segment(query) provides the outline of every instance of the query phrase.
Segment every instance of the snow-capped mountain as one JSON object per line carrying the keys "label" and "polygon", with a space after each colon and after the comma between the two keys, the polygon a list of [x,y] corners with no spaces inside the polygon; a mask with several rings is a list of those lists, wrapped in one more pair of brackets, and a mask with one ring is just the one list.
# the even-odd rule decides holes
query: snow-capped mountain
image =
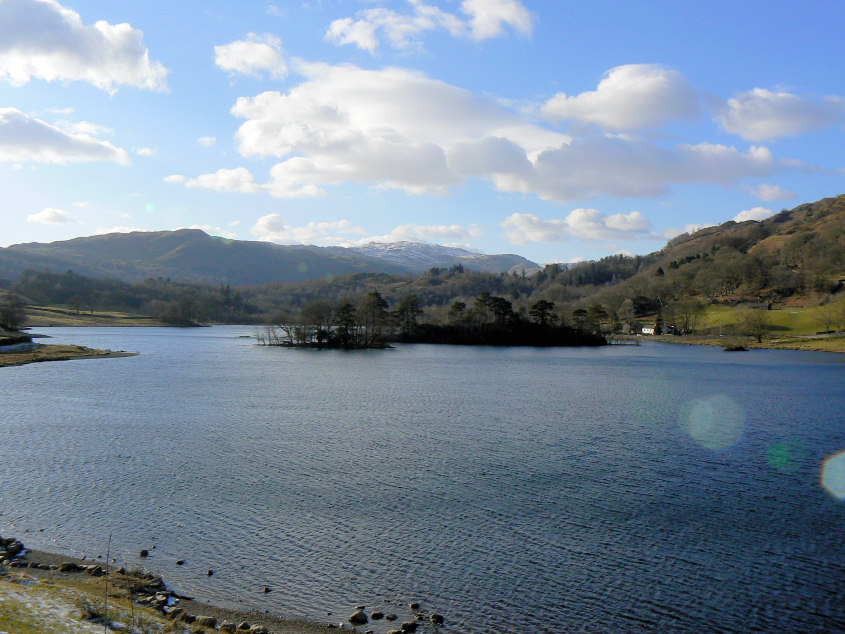
{"label": "snow-capped mountain", "polygon": [[403,241],[391,243],[382,243],[374,242],[350,249],[355,252],[406,267],[416,272],[422,272],[434,267],[447,267],[460,264],[469,269],[490,272],[525,271],[529,273],[541,267],[521,256],[512,254],[486,255],[469,251],[465,249],[418,242]]}

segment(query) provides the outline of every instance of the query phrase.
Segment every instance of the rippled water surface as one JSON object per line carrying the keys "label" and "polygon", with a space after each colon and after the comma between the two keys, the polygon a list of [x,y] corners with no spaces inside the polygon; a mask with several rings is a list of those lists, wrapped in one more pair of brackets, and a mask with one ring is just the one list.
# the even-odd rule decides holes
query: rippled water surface
{"label": "rippled water surface", "polygon": [[[247,326],[202,329],[42,329],[57,341],[141,352],[132,358],[36,364],[0,370],[0,534],[15,534],[31,547],[79,555],[104,554],[109,533],[119,560],[135,566],[140,548],[152,549],[144,565],[159,571],[179,591],[219,602],[339,623],[357,604],[398,612],[411,599],[445,615],[449,632],[626,631],[804,631],[845,629],[845,505],[821,485],[824,461],[845,449],[845,362],[836,355],[772,351],[727,354],[717,349],[655,344],[587,349],[516,349],[409,346],[372,352],[301,351],[257,347]],[[845,467],[826,473],[845,487]]]}

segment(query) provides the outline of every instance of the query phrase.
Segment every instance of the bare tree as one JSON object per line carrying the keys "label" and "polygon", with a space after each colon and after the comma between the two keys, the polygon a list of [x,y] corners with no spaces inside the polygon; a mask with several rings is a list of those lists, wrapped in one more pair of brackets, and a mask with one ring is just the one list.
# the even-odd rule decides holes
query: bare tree
{"label": "bare tree", "polygon": [[24,305],[17,293],[7,292],[0,301],[0,329],[15,331],[22,327],[25,321]]}

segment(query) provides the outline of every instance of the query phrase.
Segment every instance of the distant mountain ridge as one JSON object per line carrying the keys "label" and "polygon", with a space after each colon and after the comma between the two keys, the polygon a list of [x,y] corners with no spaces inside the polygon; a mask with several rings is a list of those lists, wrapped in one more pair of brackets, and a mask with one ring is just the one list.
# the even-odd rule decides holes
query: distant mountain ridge
{"label": "distant mountain ridge", "polygon": [[442,268],[460,264],[472,270],[487,272],[509,272],[515,270],[531,273],[540,269],[539,265],[519,255],[511,254],[488,255],[469,251],[462,248],[410,241],[402,241],[390,243],[373,242],[357,247],[350,248],[352,251],[406,267],[416,272],[422,272],[434,267]]}
{"label": "distant mountain ridge", "polygon": [[234,240],[212,236],[198,229],[182,229],[173,231],[117,233],[46,243],[26,243],[0,248],[0,280],[15,281],[26,269],[60,271],[70,270],[85,276],[137,282],[150,278],[169,278],[175,281],[245,286],[272,283],[286,283],[359,273],[405,274],[460,263],[474,270],[501,272],[521,263],[527,269],[538,266],[516,255],[486,256],[459,249],[407,242],[405,246],[383,245],[378,249],[306,246],[302,245],[286,246],[265,242]]}

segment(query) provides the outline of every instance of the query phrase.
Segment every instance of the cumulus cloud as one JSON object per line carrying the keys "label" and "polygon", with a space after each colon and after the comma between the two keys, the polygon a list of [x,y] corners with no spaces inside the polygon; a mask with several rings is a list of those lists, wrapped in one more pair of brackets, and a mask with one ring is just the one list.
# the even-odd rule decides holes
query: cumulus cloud
{"label": "cumulus cloud", "polygon": [[736,222],[742,222],[752,220],[759,221],[774,215],[774,211],[770,209],[758,206],[751,209],[741,211],[732,219]]}
{"label": "cumulus cloud", "polygon": [[108,142],[95,138],[89,134],[68,132],[46,122],[31,116],[15,108],[0,108],[0,161],[63,164],[78,162],[111,161],[125,165],[129,163],[128,153]]}
{"label": "cumulus cloud", "polygon": [[502,227],[506,229],[506,236],[512,244],[525,245],[531,242],[560,242],[568,240],[568,226],[563,219],[543,220],[534,214],[514,213],[502,222]]}
{"label": "cumulus cloud", "polygon": [[349,182],[402,190],[408,193],[445,195],[452,187],[472,178],[486,179],[501,191],[535,194],[545,199],[571,200],[602,196],[632,197],[665,195],[674,183],[709,183],[729,186],[751,177],[764,178],[786,165],[776,162],[767,148],[754,146],[745,151],[730,146],[709,144],[666,146],[650,141],[618,135],[590,135],[573,138],[533,123],[525,112],[516,112],[459,88],[406,69],[365,70],[351,65],[334,66],[298,62],[297,70],[305,79],[287,92],[272,91],[238,99],[230,112],[244,121],[235,134],[239,153],[246,158],[281,158],[270,170],[270,181],[262,186],[275,197],[286,198],[326,195],[327,188]]}
{"label": "cumulus cloud", "polygon": [[287,75],[288,69],[282,54],[282,47],[280,38],[271,34],[261,34],[249,33],[246,40],[238,40],[224,45],[214,46],[215,62],[218,67],[232,74],[243,74],[258,78],[265,72],[271,77],[281,79]]}
{"label": "cumulus cloud", "polygon": [[747,140],[755,142],[799,135],[816,130],[825,128],[845,120],[845,100],[841,97],[828,97],[821,99],[812,99],[785,92],[774,92],[760,87],[728,99],[715,118],[725,131],[738,135]]}
{"label": "cumulus cloud", "polygon": [[52,208],[45,208],[40,212],[28,215],[27,220],[28,222],[41,224],[56,225],[83,224],[79,219],[60,209]]}
{"label": "cumulus cloud", "polygon": [[313,221],[303,226],[294,226],[287,224],[280,214],[270,214],[261,217],[250,230],[251,234],[260,240],[282,244],[312,244],[318,242],[325,244],[337,244],[348,242],[348,238],[343,236],[364,234],[364,230],[351,224],[348,220],[325,222]]}
{"label": "cumulus cloud", "polygon": [[94,136],[110,135],[114,133],[114,129],[87,121],[79,121],[75,122],[64,120],[54,121],[54,125],[64,131],[72,134]]}
{"label": "cumulus cloud", "polygon": [[467,17],[463,18],[432,5],[427,5],[421,0],[408,0],[411,9],[410,13],[401,13],[394,10],[381,7],[359,11],[354,18],[348,17],[335,20],[330,25],[325,35],[326,40],[337,45],[351,44],[374,54],[381,43],[380,34],[393,48],[402,49],[418,45],[420,36],[427,31],[443,30],[455,37],[465,37],[480,41],[501,36],[507,27],[526,35],[532,32],[532,16],[519,0],[465,0],[461,5],[461,10]]}
{"label": "cumulus cloud", "polygon": [[563,219],[542,220],[534,214],[514,213],[501,224],[506,230],[506,235],[510,242],[520,245],[524,245],[530,242],[565,242],[570,236],[590,240],[607,241],[632,240],[650,233],[651,223],[638,211],[633,211],[627,214],[620,213],[609,216],[595,209],[578,208],[572,211]]}
{"label": "cumulus cloud", "polygon": [[461,10],[469,16],[469,24],[472,37],[477,40],[482,40],[496,37],[502,34],[506,26],[526,35],[530,34],[532,30],[532,21],[530,12],[517,0],[464,0],[461,5]]}
{"label": "cumulus cloud", "polygon": [[55,0],[3,0],[0,4],[0,78],[16,86],[24,85],[34,78],[50,81],[84,81],[111,93],[116,92],[117,86],[126,85],[144,89],[162,91],[167,90],[166,78],[169,71],[160,62],[151,62],[148,49],[142,45],[142,32],[125,23],[113,25],[105,21],[99,21],[92,25],[85,25],[77,12],[64,7]]}
{"label": "cumulus cloud", "polygon": [[139,156],[151,157],[156,155],[156,150],[152,148],[142,147],[134,148],[135,153]]}
{"label": "cumulus cloud", "polygon": [[203,147],[210,147],[216,144],[216,137],[212,136],[205,136],[201,137],[197,140],[197,144]]}
{"label": "cumulus cloud", "polygon": [[794,192],[784,189],[779,186],[775,186],[766,184],[762,184],[751,190],[751,193],[758,198],[764,201],[768,202],[776,200],[794,199],[796,195]]}
{"label": "cumulus cloud", "polygon": [[671,120],[693,117],[699,113],[699,105],[696,91],[680,72],[652,64],[631,64],[614,68],[607,72],[595,91],[585,92],[571,97],[561,92],[544,104],[541,111],[546,118],[554,121],[569,120],[598,125],[601,129],[627,132],[659,126]]}
{"label": "cumulus cloud", "polygon": [[[209,189],[221,192],[250,193],[255,193],[262,190],[262,187],[254,182],[254,178],[250,171],[242,167],[231,169],[223,168],[214,173],[201,175],[192,179],[188,179],[185,183],[188,188],[194,188]],[[168,182],[181,182],[180,180],[174,179]]]}
{"label": "cumulus cloud", "polygon": [[574,140],[571,144],[547,151],[539,156],[530,180],[513,179],[514,191],[534,192],[546,199],[570,200],[606,195],[621,197],[661,196],[669,192],[669,185],[676,183],[709,183],[727,186],[749,177],[765,177],[778,168],[768,148],[753,146],[744,153],[733,147],[706,143],[694,145],[684,144],[674,148],[666,148],[649,142],[623,139],[618,137],[592,136]]}
{"label": "cumulus cloud", "polygon": [[514,170],[508,163],[520,160],[524,169],[527,156],[568,141],[569,137],[534,126],[490,103],[478,99],[469,92],[405,69],[364,70],[354,66],[312,64],[301,67],[308,79],[286,93],[266,92],[251,98],[239,98],[231,113],[246,120],[236,134],[242,156],[260,158],[277,157],[286,159],[271,170],[271,192],[280,197],[319,195],[325,186],[346,182],[373,183],[414,193],[443,193],[447,187],[461,182],[473,168],[456,155],[457,169],[450,166],[451,149],[489,139],[507,138],[510,155],[501,169]]}
{"label": "cumulus cloud", "polygon": [[372,242],[389,243],[404,241],[430,241],[435,240],[440,243],[446,240],[463,244],[467,241],[481,235],[481,229],[474,225],[468,227],[456,224],[448,225],[420,225],[409,223],[398,226],[384,235],[370,236],[357,241],[357,244],[364,244]]}
{"label": "cumulus cloud", "polygon": [[188,179],[183,175],[178,174],[174,174],[163,178],[163,181],[169,183],[174,184],[178,184],[183,183]]}

